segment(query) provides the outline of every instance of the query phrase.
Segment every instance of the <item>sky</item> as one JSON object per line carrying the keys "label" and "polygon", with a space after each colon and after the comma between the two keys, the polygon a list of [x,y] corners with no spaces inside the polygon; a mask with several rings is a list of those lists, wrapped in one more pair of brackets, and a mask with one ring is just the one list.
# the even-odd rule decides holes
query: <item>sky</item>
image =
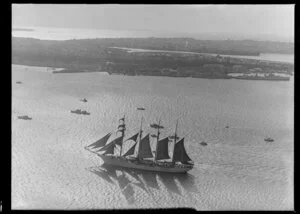
{"label": "sky", "polygon": [[200,38],[202,37],[216,37],[226,39],[244,39],[286,41],[294,41],[294,5],[198,5],[130,5],[108,4],[97,5],[85,4],[78,5],[50,4],[12,4],[12,27],[45,27],[68,28],[116,29],[135,30],[147,30],[155,32],[174,32],[174,36]]}

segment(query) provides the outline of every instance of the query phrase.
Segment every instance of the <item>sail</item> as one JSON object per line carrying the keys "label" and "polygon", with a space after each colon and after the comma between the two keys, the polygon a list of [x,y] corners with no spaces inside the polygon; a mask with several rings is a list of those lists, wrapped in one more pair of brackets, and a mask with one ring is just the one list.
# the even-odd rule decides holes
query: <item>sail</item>
{"label": "sail", "polygon": [[121,136],[117,138],[111,142],[112,144],[121,145],[122,143],[122,141],[123,137]]}
{"label": "sail", "polygon": [[106,135],[105,136],[94,143],[93,143],[87,147],[91,147],[96,148],[104,146],[108,140],[111,134],[112,133],[109,133]]}
{"label": "sail", "polygon": [[119,137],[112,141],[108,144],[107,144],[99,150],[97,151],[103,151],[107,149],[110,145],[121,145],[122,141],[122,136]]}
{"label": "sail", "polygon": [[115,144],[109,144],[104,153],[102,154],[114,154],[114,152]]}
{"label": "sail", "polygon": [[188,163],[188,161],[192,161],[187,154],[185,149],[184,146],[184,138],[183,138],[175,144],[174,152],[173,157],[174,155],[174,161],[176,162],[178,161],[182,163]]}
{"label": "sail", "polygon": [[137,144],[136,142],[123,156],[133,155],[135,150],[135,148]]}
{"label": "sail", "polygon": [[134,135],[125,141],[132,140],[136,142],[139,134],[139,133],[138,133]]}
{"label": "sail", "polygon": [[157,146],[156,156],[156,160],[168,159],[170,158],[168,152],[168,144],[169,140],[168,137],[165,138],[157,142],[158,143]]}
{"label": "sail", "polygon": [[150,146],[150,142],[149,135],[148,133],[140,142],[140,145],[139,154],[138,154],[141,159],[144,158],[152,158],[153,156]]}

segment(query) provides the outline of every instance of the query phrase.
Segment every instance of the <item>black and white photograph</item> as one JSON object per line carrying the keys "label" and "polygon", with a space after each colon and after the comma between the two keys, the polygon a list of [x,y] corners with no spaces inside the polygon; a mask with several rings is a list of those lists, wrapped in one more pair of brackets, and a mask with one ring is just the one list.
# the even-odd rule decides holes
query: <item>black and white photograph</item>
{"label": "black and white photograph", "polygon": [[289,4],[59,4],[11,4],[11,191],[11,210],[125,210],[188,208],[198,211],[265,210],[294,211],[294,44],[295,4]]}

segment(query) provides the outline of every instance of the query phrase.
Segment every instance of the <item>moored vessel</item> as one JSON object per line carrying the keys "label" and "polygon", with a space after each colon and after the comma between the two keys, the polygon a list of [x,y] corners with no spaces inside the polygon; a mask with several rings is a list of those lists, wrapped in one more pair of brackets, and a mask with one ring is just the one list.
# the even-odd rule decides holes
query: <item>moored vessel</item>
{"label": "moored vessel", "polygon": [[25,116],[18,116],[18,119],[28,120],[32,120],[32,118],[27,116],[28,115],[23,115]]}
{"label": "moored vessel", "polygon": [[275,140],[269,137],[264,139],[266,142],[273,142]]}
{"label": "moored vessel", "polygon": [[72,110],[69,112],[77,114],[90,115],[90,113],[84,110],[78,109],[74,110]]}

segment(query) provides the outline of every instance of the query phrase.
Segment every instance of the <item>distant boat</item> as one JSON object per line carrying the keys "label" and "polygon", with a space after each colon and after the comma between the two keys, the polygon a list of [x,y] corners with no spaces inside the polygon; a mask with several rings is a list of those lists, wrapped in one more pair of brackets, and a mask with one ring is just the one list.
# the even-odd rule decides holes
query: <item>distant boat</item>
{"label": "distant boat", "polygon": [[273,142],[275,140],[273,139],[269,137],[270,138],[267,138],[263,139],[267,142]]}
{"label": "distant boat", "polygon": [[[169,156],[169,146],[170,138],[166,137],[162,139],[159,139],[161,126],[160,122],[154,126],[151,127],[157,130],[156,135],[151,135],[151,137],[156,138],[156,147],[153,152],[150,145],[150,133],[142,137],[143,132],[142,127],[143,118],[142,116],[140,130],[136,134],[125,140],[124,139],[126,127],[125,126],[125,117],[118,121],[123,121],[118,127],[117,133],[120,132],[120,136],[114,139],[109,144],[107,142],[112,133],[109,133],[97,141],[85,147],[85,149],[95,154],[103,160],[105,164],[128,168],[159,172],[178,173],[185,173],[193,168],[194,164],[190,157],[188,156],[184,147],[184,138],[178,141],[177,130],[178,121],[177,121],[174,135],[173,136],[174,147],[172,149],[172,157]],[[122,151],[122,145],[129,140],[136,142],[123,154]],[[116,153],[115,148],[118,146],[121,149]]]}
{"label": "distant boat", "polygon": [[205,146],[207,146],[207,143],[203,141],[200,143],[200,145]]}
{"label": "distant boat", "polygon": [[80,114],[86,115],[90,115],[90,113],[84,110],[78,109],[74,110],[71,110],[71,113]]}
{"label": "distant boat", "polygon": [[22,84],[22,82],[21,81],[17,81],[16,84]]}
{"label": "distant boat", "polygon": [[229,128],[228,124],[225,128]]}
{"label": "distant boat", "polygon": [[80,100],[83,102],[87,102],[87,99],[85,98]]}
{"label": "distant boat", "polygon": [[84,110],[80,112],[82,113],[80,114],[89,115],[90,115],[90,113]]}
{"label": "distant boat", "polygon": [[31,118],[26,115],[22,116],[18,116],[18,119],[28,120],[32,120],[32,118]]}
{"label": "distant boat", "polygon": [[144,110],[146,109],[142,107],[138,107],[137,110]]}

